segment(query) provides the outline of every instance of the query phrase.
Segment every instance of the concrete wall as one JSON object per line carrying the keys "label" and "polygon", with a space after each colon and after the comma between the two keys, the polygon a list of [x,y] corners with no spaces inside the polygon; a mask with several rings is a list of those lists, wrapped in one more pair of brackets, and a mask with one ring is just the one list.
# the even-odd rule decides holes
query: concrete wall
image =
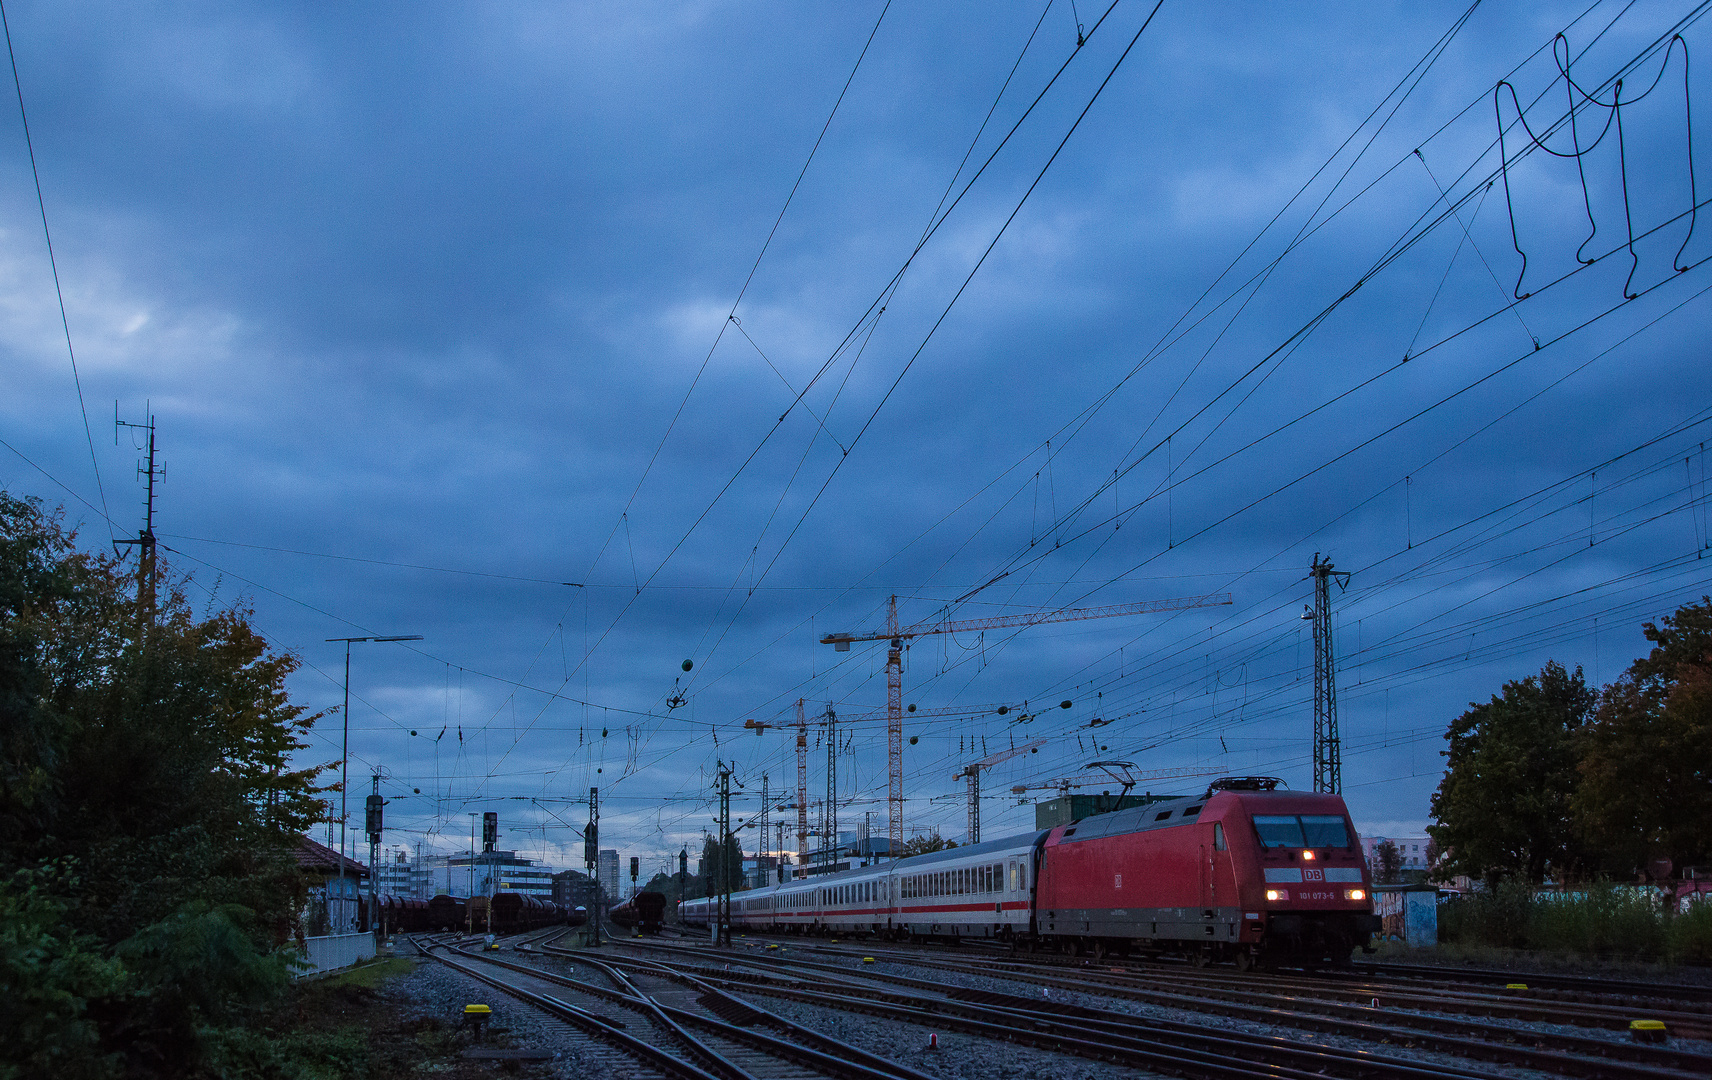
{"label": "concrete wall", "polygon": [[351,966],[361,961],[374,958],[376,954],[375,937],[367,932],[306,937],[300,954],[310,965],[297,971],[296,978],[311,977]]}
{"label": "concrete wall", "polygon": [[1390,940],[1399,940],[1412,948],[1435,947],[1438,943],[1437,908],[1437,889],[1376,886],[1374,890],[1374,911],[1383,921],[1380,938]]}

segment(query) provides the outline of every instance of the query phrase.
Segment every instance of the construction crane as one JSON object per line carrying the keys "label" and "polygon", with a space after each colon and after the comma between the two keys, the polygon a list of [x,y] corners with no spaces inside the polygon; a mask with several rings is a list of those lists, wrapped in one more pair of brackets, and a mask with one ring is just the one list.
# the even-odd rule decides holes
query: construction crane
{"label": "construction crane", "polygon": [[933,634],[955,633],[1101,618],[1227,605],[1233,602],[1229,592],[1205,595],[1090,608],[1069,608],[972,620],[937,619],[905,627],[898,624],[896,595],[888,599],[886,629],[867,633],[836,633],[824,635],[820,643],[834,645],[835,651],[846,652],[854,642],[888,640],[887,667],[888,697],[887,735],[888,753],[888,806],[890,850],[895,858],[903,843],[903,714],[901,688],[901,658],[905,640]]}
{"label": "construction crane", "polygon": [[[807,876],[808,837],[821,834],[827,830],[811,830],[808,823],[807,754],[808,749],[807,734],[808,719],[803,698],[796,701],[796,722],[797,799],[794,807],[797,811],[798,866],[794,875],[799,878]],[[1004,715],[1011,711],[1012,705],[951,707],[920,711],[921,717],[964,716],[988,712]],[[747,718],[742,727],[759,735],[778,725]],[[872,720],[874,716],[861,716],[856,721]],[[908,708],[913,715],[917,711],[913,705]],[[836,843],[835,836],[827,843]]]}
{"label": "construction crane", "polygon": [[980,818],[980,773],[982,769],[990,768],[1013,757],[1028,753],[1035,753],[1046,743],[1047,739],[1037,739],[990,756],[967,766],[952,778],[954,782],[960,779],[967,779],[968,789],[968,843],[977,845],[981,841]]}

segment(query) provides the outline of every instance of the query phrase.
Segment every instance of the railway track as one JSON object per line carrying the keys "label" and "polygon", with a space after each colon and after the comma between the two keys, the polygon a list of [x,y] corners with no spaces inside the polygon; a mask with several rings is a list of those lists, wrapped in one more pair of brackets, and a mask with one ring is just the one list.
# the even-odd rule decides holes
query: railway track
{"label": "railway track", "polygon": [[[845,1012],[980,1036],[1181,1077],[1368,1078],[1487,1078],[1491,1071],[1403,1058],[1363,1050],[1305,1044],[1303,1040],[1216,1030],[1208,1025],[1162,1021],[1017,995],[970,990],[964,987],[778,958],[768,959],[666,945],[662,951],[607,957],[607,962],[668,977]],[[1648,1075],[1676,1080],[1691,1074],[1608,1070],[1603,1075]]]}
{"label": "railway track", "polygon": [[[904,961],[976,974],[998,971],[1052,985],[1039,971],[1074,972],[1077,980],[1110,987],[1158,990],[1280,1005],[1312,998],[1334,1006],[1398,1009],[1622,1031],[1636,1018],[1664,1020],[1677,1035],[1700,1039],[1712,1038],[1712,1008],[1653,984],[1621,983],[1621,993],[1612,990],[1596,993],[1587,987],[1565,989],[1532,981],[1519,987],[1516,983],[1471,987],[1452,979],[1402,981],[1364,978],[1361,971],[1331,975],[1258,974],[1175,965],[1024,959],[983,959],[881,950]],[[835,956],[869,955],[874,950],[828,949]],[[1500,1028],[1513,1036],[1514,1028]]]}
{"label": "railway track", "polygon": [[[1272,980],[1232,975],[1224,978],[1185,968],[1170,972],[1171,986],[1145,985],[1128,970],[1010,962],[925,957],[915,950],[866,949],[859,953],[820,946],[793,947],[782,958],[775,950],[732,954],[701,948],[653,944],[649,951],[665,950],[695,959],[685,963],[730,963],[736,968],[769,974],[793,971],[853,986],[880,984],[963,1000],[1003,1000],[1010,1008],[1052,1011],[1091,1023],[1102,1031],[1141,1030],[1182,1035],[1207,1033],[1205,1024],[1146,1019],[1125,1013],[971,990],[951,984],[803,959],[800,952],[833,951],[842,959],[865,955],[944,972],[1013,980],[1053,990],[1119,997],[1161,1007],[1428,1050],[1461,1058],[1590,1078],[1613,1076],[1696,1077],[1712,1076],[1712,1057],[1673,1048],[1561,1033],[1548,1034],[1476,1019],[1417,1013],[1412,1009],[1433,1007],[1438,998],[1405,1004],[1366,996],[1350,988],[1332,987],[1335,1000],[1309,996],[1325,986],[1280,987]],[[1482,1003],[1466,999],[1457,1004],[1478,1015]],[[1183,985],[1184,976],[1206,976],[1198,985]],[[1605,1025],[1627,1027],[1628,1017],[1617,1016]],[[1566,1018],[1549,1010],[1540,1012],[1556,1024]]]}
{"label": "railway track", "polygon": [[[554,1015],[600,1043],[608,1061],[616,1050],[624,1062],[619,1075],[645,1075],[699,1080],[932,1080],[923,1074],[753,1008],[711,989],[686,991],[674,981],[639,979],[590,957],[584,961],[604,975],[608,986],[574,979],[500,957],[490,950],[469,953],[442,940],[418,947],[439,962]],[[510,951],[527,953],[539,938],[509,944]],[[759,1030],[760,1023],[788,1032],[784,1037]]]}
{"label": "railway track", "polygon": [[1416,964],[1357,962],[1351,968],[1331,973],[1334,977],[1360,977],[1369,975],[1404,981],[1480,984],[1503,987],[1514,983],[1525,983],[1531,991],[1559,996],[1566,1000],[1604,997],[1661,998],[1677,1002],[1691,1002],[1712,1006],[1712,986],[1685,984],[1665,984],[1589,976],[1549,974]]}

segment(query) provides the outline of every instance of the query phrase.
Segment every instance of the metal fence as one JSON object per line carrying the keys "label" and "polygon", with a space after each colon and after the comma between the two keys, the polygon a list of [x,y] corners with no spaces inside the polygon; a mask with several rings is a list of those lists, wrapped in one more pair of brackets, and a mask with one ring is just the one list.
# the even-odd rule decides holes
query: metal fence
{"label": "metal fence", "polygon": [[303,941],[300,952],[308,965],[295,973],[298,978],[309,977],[351,966],[361,961],[374,958],[376,954],[375,936],[368,933],[348,933],[306,937]]}

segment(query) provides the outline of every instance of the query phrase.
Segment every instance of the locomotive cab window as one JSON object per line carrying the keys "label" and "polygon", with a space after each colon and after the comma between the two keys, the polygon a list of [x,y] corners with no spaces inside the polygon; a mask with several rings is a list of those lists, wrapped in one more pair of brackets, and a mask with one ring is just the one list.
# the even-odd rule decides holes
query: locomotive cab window
{"label": "locomotive cab window", "polygon": [[1300,821],[1296,815],[1255,815],[1253,821],[1263,847],[1267,848],[1306,847]]}
{"label": "locomotive cab window", "polygon": [[1350,835],[1344,817],[1337,815],[1256,815],[1253,822],[1265,848],[1346,848],[1350,846]]}
{"label": "locomotive cab window", "polygon": [[1301,820],[1308,847],[1350,847],[1350,841],[1344,818],[1338,815],[1302,815]]}

